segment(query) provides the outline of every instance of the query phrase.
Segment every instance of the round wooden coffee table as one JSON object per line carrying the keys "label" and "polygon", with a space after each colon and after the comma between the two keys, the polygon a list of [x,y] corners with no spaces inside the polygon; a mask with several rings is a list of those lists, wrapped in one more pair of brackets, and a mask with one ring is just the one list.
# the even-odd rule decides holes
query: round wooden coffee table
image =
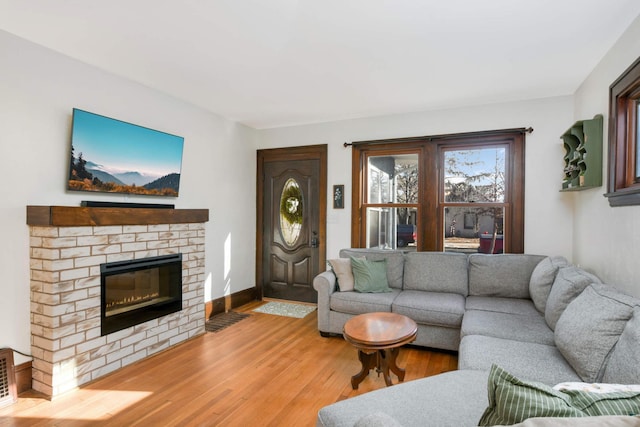
{"label": "round wooden coffee table", "polygon": [[358,351],[358,356],[362,366],[361,371],[352,377],[351,381],[353,389],[357,389],[359,385],[368,374],[371,369],[375,368],[378,374],[382,373],[387,386],[392,385],[389,370],[395,373],[400,381],[404,381],[405,370],[398,367],[396,361],[401,346],[415,340],[417,333],[417,325],[415,321],[403,315],[387,312],[375,312],[355,316],[347,321],[344,326],[343,333],[345,340],[351,343]]}

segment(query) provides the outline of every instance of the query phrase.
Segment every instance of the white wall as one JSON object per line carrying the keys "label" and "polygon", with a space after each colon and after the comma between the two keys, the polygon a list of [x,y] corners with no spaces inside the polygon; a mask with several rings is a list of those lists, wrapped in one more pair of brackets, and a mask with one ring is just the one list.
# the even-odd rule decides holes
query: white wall
{"label": "white wall", "polygon": [[350,246],[351,184],[351,149],[342,147],[344,142],[366,140],[524,127],[533,127],[535,132],[526,135],[525,252],[530,253],[562,255],[569,259],[573,258],[572,247],[572,201],[560,193],[564,151],[559,137],[573,121],[573,106],[571,97],[552,98],[448,110],[349,120],[322,124],[263,130],[259,134],[259,148],[269,148],[315,144],[328,144],[328,189],[337,184],[345,184],[345,210],[334,210],[328,193],[327,232],[327,258],[335,257],[340,249]]}
{"label": "white wall", "polygon": [[575,262],[591,267],[603,281],[613,284],[631,294],[640,296],[640,206],[611,208],[603,194],[607,191],[608,173],[607,163],[608,155],[609,87],[640,55],[640,18],[637,18],[575,93],[575,120],[592,118],[596,114],[604,114],[604,143],[603,151],[604,167],[602,188],[575,193],[574,238],[574,254]]}
{"label": "white wall", "polygon": [[[0,175],[2,182],[0,197],[0,234],[4,242],[0,246],[0,326],[0,347],[10,347],[26,353],[30,351],[29,263],[28,228],[26,224],[26,205],[60,205],[79,206],[81,200],[94,200],[151,203],[173,203],[178,208],[209,208],[210,218],[206,232],[206,262],[207,284],[205,301],[255,286],[255,131],[224,119],[159,92],[99,70],[0,31],[0,56],[2,60],[2,77],[0,81]],[[65,192],[70,142],[71,111],[74,106],[79,108],[182,136],[185,140],[180,193],[177,199],[156,198]],[[17,363],[27,360],[18,356]]]}

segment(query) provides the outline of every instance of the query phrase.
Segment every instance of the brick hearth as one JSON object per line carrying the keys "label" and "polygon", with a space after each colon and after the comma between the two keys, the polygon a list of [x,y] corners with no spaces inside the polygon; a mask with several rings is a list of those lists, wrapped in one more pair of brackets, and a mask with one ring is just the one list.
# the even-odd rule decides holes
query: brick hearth
{"label": "brick hearth", "polygon": [[[30,220],[31,320],[33,366],[32,388],[52,397],[86,383],[205,332],[204,281],[205,277],[205,223],[209,218],[196,215],[200,222],[179,223],[155,223],[147,218],[148,208],[139,211],[128,209],[127,223],[137,222],[130,216],[141,211],[141,219],[150,224],[58,226],[61,221]],[[175,253],[183,253],[183,310],[104,336],[100,336],[100,263],[137,259]],[[105,214],[105,209],[78,208],[85,212]],[[28,212],[44,207],[28,207]],[[168,222],[173,218],[161,215]]]}

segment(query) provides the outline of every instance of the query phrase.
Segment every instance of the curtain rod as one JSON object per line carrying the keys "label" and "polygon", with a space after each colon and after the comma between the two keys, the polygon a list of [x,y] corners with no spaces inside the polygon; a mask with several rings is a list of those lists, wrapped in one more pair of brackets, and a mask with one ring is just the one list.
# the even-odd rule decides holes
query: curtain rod
{"label": "curtain rod", "polygon": [[401,138],[397,138],[381,140],[361,141],[355,141],[350,143],[344,142],[343,146],[346,148],[355,145],[371,145],[406,142],[410,141],[423,140],[430,141],[451,139],[455,138],[472,137],[487,135],[495,135],[513,133],[519,132],[523,134],[528,133],[532,133],[534,129],[531,126],[526,128],[517,128],[488,131],[480,131],[463,133],[447,134],[428,136]]}

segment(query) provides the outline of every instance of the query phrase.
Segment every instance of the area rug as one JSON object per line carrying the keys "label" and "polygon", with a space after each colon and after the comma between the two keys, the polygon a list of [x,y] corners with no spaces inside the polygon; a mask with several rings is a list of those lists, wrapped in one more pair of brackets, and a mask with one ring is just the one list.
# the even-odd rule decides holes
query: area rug
{"label": "area rug", "polygon": [[265,304],[252,311],[268,314],[297,318],[303,318],[312,312],[316,310],[316,306],[310,305],[292,303],[274,302],[273,301]]}
{"label": "area rug", "polygon": [[213,316],[205,322],[205,330],[208,332],[217,332],[242,320],[250,316],[250,314],[246,313],[241,313],[230,311],[225,313],[221,313]]}

